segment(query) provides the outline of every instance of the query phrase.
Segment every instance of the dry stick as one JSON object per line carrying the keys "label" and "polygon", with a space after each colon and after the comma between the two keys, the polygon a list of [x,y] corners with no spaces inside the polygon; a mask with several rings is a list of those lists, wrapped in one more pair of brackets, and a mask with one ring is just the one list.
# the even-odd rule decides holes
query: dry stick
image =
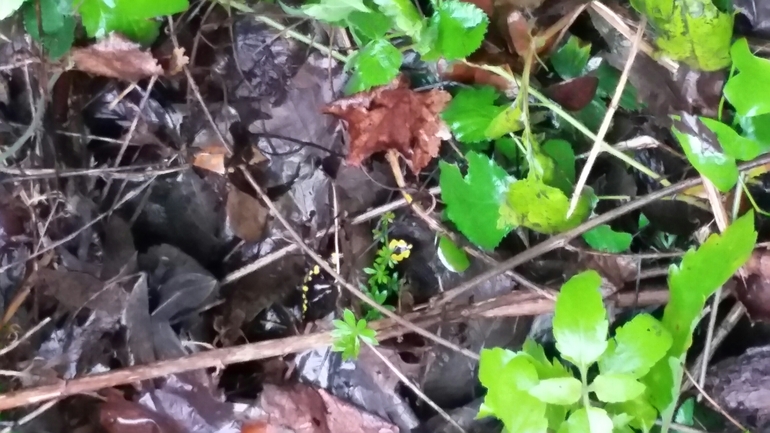
{"label": "dry stick", "polygon": [[[159,361],[144,365],[121,369],[60,382],[53,385],[46,385],[0,395],[0,411],[83,393],[121,385],[189,371],[275,357],[331,345],[333,341],[330,330],[320,333],[296,336],[191,354],[180,358]],[[473,317],[532,316],[553,312],[554,301],[530,292],[520,292],[516,291],[494,299],[483,301],[473,305],[455,307],[446,311],[416,311],[406,315],[405,319],[425,327],[445,322],[466,320]],[[668,290],[660,290],[621,294],[609,299],[621,307],[660,305],[668,301]],[[391,320],[385,319],[370,323],[370,327],[377,331],[377,339],[384,340],[400,336],[412,331]]]}
{"label": "dry stick", "polygon": [[305,253],[309,255],[314,261],[341,285],[359,299],[395,322],[420,335],[446,347],[456,351],[472,359],[479,359],[478,355],[453,343],[419,327],[407,321],[385,308],[363,293],[357,288],[342,278],[330,265],[327,261],[320,257],[317,253],[307,246],[297,232],[279,211],[262,189],[255,181],[245,166],[239,166],[246,179],[261,199],[267,205],[271,212],[281,223],[293,239]]}
{"label": "dry stick", "polygon": [[[254,262],[247,265],[232,272],[225,276],[221,283],[223,285],[229,284],[278,260],[300,249],[294,242],[278,250],[261,257]],[[408,205],[407,201],[403,198],[389,203],[366,212],[354,218],[351,222],[352,225],[358,225],[372,220],[388,212]],[[440,193],[440,187],[434,187],[427,191],[433,195]],[[320,231],[317,236],[319,237],[324,236],[326,231]]]}
{"label": "dry stick", "polygon": [[[541,255],[565,245],[570,241],[587,231],[627,213],[639,209],[656,200],[679,193],[702,182],[702,178],[691,178],[653,192],[598,216],[585,222],[573,229],[554,236],[543,242],[532,247],[501,263],[497,266],[447,291],[431,300],[433,304],[445,305],[455,298],[482,283]],[[741,165],[738,170],[745,171],[764,164],[770,162],[770,155],[764,155],[759,158]]]}
{"label": "dry stick", "polygon": [[582,195],[582,191],[588,179],[588,177],[599,154],[603,147],[604,138],[608,131],[626,85],[630,71],[638,52],[646,24],[646,17],[643,17],[636,34],[627,60],[617,85],[612,99],[598,131],[589,155],[576,184],[567,214],[567,217],[571,216],[577,206],[578,202]]}

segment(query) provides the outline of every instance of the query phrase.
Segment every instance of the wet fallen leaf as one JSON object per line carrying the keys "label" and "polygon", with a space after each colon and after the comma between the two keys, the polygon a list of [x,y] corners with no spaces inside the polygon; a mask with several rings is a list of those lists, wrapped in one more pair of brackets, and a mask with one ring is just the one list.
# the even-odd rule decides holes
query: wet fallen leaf
{"label": "wet fallen leaf", "polygon": [[140,404],[112,395],[107,402],[101,405],[99,417],[102,427],[109,433],[183,433],[182,428],[172,419],[166,415],[154,411]]}
{"label": "wet fallen leaf", "polygon": [[362,162],[373,154],[391,149],[399,151],[405,157],[413,172],[417,175],[438,153],[441,141],[450,137],[448,128],[438,115],[452,98],[447,92],[438,89],[419,93],[409,89],[409,81],[401,75],[390,84],[335,101],[324,108],[325,113],[332,114],[346,121],[350,136],[350,146],[347,161],[350,165],[360,166]]}
{"label": "wet fallen leaf", "polygon": [[599,83],[599,78],[592,76],[582,76],[549,86],[543,92],[549,97],[569,111],[578,111],[590,104],[596,94]]}
{"label": "wet fallen leaf", "polygon": [[256,242],[260,240],[264,231],[269,213],[268,209],[258,200],[234,187],[230,187],[228,193],[226,209],[229,224],[236,236],[247,242]]}
{"label": "wet fallen leaf", "polygon": [[55,298],[65,306],[74,311],[83,308],[87,308],[113,315],[120,315],[128,295],[119,284],[112,284],[107,286],[99,279],[86,273],[63,270],[39,269],[35,275],[35,287],[42,293]]}
{"label": "wet fallen leaf", "polygon": [[752,321],[770,322],[770,251],[763,249],[758,249],[754,251],[744,267],[749,275],[744,281],[738,280],[735,290],[737,297],[746,309]]}
{"label": "wet fallen leaf", "polygon": [[163,75],[164,71],[150,52],[142,51],[139,44],[133,42],[118,34],[114,33],[106,38],[90,46],[82,48],[76,48],[72,50],[71,56],[76,68],[87,73],[135,82],[156,75]]}
{"label": "wet fallen leaf", "polygon": [[[489,85],[504,93],[510,97],[514,97],[518,91],[518,87],[515,82],[510,81],[501,76],[486,70],[460,62],[456,62],[452,63],[443,61],[439,61],[437,65],[438,70],[441,77],[446,80],[459,82],[465,84]],[[506,63],[498,66],[513,76],[510,67]],[[488,61],[483,63],[490,64]]]}

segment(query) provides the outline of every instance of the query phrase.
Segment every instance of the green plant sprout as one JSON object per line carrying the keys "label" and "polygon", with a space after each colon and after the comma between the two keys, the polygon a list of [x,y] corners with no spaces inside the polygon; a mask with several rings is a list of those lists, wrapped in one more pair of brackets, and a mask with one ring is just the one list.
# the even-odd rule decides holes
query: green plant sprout
{"label": "green plant sprout", "polygon": [[753,211],[736,220],[722,235],[714,234],[696,250],[687,251],[680,265],[672,265],[669,275],[670,300],[660,321],[649,314],[640,314],[618,329],[613,337],[608,338],[609,322],[600,292],[601,278],[595,271],[587,271],[573,277],[563,285],[555,306],[553,332],[560,358],[574,366],[577,374],[559,359],[548,360],[541,346],[529,339],[518,352],[498,348],[482,350],[480,361],[479,379],[488,391],[478,416],[493,416],[501,420],[508,432],[598,433],[649,431],[660,416],[661,432],[667,433],[677,408],[686,354],[692,342],[692,335],[706,300],[748,260],[756,240]]}
{"label": "green plant sprout", "polygon": [[333,342],[332,350],[336,352],[341,352],[344,360],[357,359],[360,352],[361,340],[373,346],[378,344],[376,337],[376,331],[368,327],[367,320],[363,319],[356,320],[355,314],[349,309],[345,309],[343,313],[343,320],[337,319],[332,322],[335,328],[332,332]]}

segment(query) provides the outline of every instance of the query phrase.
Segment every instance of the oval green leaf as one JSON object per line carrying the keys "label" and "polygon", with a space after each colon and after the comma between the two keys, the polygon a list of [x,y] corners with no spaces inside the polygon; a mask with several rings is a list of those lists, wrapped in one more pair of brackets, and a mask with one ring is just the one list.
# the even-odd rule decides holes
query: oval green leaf
{"label": "oval green leaf", "polygon": [[563,285],[556,302],[553,323],[553,332],[557,348],[563,357],[579,367],[583,372],[601,356],[607,347],[608,322],[606,312],[599,289],[602,279],[596,271],[586,271],[574,276]]}
{"label": "oval green leaf", "polygon": [[604,224],[596,227],[590,230],[582,235],[583,239],[594,249],[600,251],[612,253],[620,253],[628,250],[632,242],[633,237],[630,233],[614,231],[609,225]]}
{"label": "oval green leaf", "polygon": [[592,390],[600,401],[607,403],[617,403],[635,399],[644,392],[645,386],[630,375],[620,374],[601,374],[596,377],[591,385]]}
{"label": "oval green leaf", "polygon": [[465,271],[470,266],[470,262],[466,253],[460,248],[450,239],[444,236],[441,236],[439,242],[439,259],[446,268],[452,272],[461,273]]}
{"label": "oval green leaf", "polygon": [[541,381],[536,385],[529,389],[529,393],[541,401],[549,404],[562,405],[571,405],[575,403],[580,399],[582,390],[582,383],[577,379],[573,377],[564,377],[560,378],[546,379]]}
{"label": "oval green leaf", "polygon": [[681,117],[688,127],[697,132],[687,133],[681,132],[676,126],[672,127],[672,131],[685,152],[688,160],[698,172],[708,178],[722,192],[728,191],[736,184],[738,177],[738,171],[735,159],[721,151],[714,135],[704,127],[700,128],[694,125],[696,121],[696,117],[685,114]]}

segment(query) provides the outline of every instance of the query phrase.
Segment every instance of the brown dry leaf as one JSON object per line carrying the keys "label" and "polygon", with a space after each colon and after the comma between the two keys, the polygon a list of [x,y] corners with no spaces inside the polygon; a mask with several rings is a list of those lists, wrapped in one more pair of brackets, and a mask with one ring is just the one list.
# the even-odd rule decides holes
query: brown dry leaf
{"label": "brown dry leaf", "polygon": [[744,281],[738,280],[735,289],[736,295],[745,308],[752,321],[770,322],[770,251],[763,249],[756,249],[745,265],[744,268],[749,275]]}
{"label": "brown dry leaf", "polygon": [[106,38],[88,47],[82,48],[73,48],[71,56],[76,68],[87,73],[135,82],[156,75],[163,75],[164,71],[150,52],[141,50],[140,45],[116,33],[112,33]]}
{"label": "brown dry leaf", "polygon": [[439,114],[451,99],[450,93],[440,90],[434,90],[419,93],[410,89],[408,80],[401,75],[390,84],[335,101],[325,107],[323,111],[347,121],[350,138],[350,146],[347,161],[351,166],[360,166],[364,160],[376,153],[394,149],[404,155],[413,172],[417,175],[438,153],[441,140],[450,138],[449,129],[440,118]]}
{"label": "brown dry leaf", "polygon": [[[442,60],[437,63],[439,74],[442,79],[472,85],[476,84],[481,85],[489,85],[494,87],[513,99],[518,92],[518,84],[492,72],[461,62],[454,62],[450,63]],[[499,66],[511,75],[513,75],[509,65],[505,64],[498,65],[483,58],[481,63]]]}
{"label": "brown dry leaf", "polygon": [[225,161],[227,154],[227,150],[222,145],[216,144],[201,148],[201,150],[196,153],[193,159],[193,165],[197,167],[223,175],[226,173]]}
{"label": "brown dry leaf", "polygon": [[74,311],[85,308],[103,312],[112,315],[120,315],[129,296],[118,283],[106,286],[100,279],[86,273],[63,270],[39,269],[34,276],[34,284],[38,292],[54,298],[66,307]]}
{"label": "brown dry leaf", "polygon": [[631,256],[596,254],[585,254],[581,260],[581,264],[586,268],[595,270],[618,290],[622,288],[626,282],[634,280],[639,270],[637,262]]}
{"label": "brown dry leaf", "polygon": [[247,242],[256,242],[260,240],[264,231],[269,213],[268,209],[257,199],[241,191],[234,186],[230,186],[228,193],[226,208],[227,216],[230,225],[235,235]]}
{"label": "brown dry leaf", "polygon": [[174,75],[182,71],[184,67],[189,64],[189,57],[185,55],[185,50],[181,47],[177,47],[179,48],[174,48],[172,54],[166,75]]}

